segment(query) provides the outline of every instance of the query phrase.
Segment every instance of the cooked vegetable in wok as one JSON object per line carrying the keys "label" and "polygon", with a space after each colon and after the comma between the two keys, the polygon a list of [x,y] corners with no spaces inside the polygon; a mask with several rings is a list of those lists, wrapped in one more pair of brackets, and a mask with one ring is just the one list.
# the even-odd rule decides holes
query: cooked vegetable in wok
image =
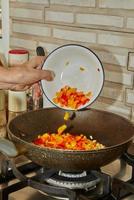
{"label": "cooked vegetable in wok", "polygon": [[[57,133],[44,133],[43,135],[39,135],[33,142],[35,144],[43,147],[47,147],[60,149],[75,150],[96,150],[101,149],[105,147],[104,145],[99,143],[96,140],[95,141],[91,135],[89,140],[86,136],[85,136],[82,134],[78,135],[69,133],[65,133],[66,128],[67,130],[67,126],[68,125],[64,124],[58,128]],[[65,112],[64,116],[64,120],[66,121],[70,119],[70,116],[68,112]]]}
{"label": "cooked vegetable in wok", "polygon": [[59,149],[72,150],[95,150],[102,149],[105,147],[104,145],[99,143],[91,137],[91,139],[89,139],[85,136],[82,134],[78,135],[64,132],[67,127],[65,124],[58,128],[57,133],[44,133],[43,135],[39,135],[33,142],[33,143],[42,147],[47,147]]}

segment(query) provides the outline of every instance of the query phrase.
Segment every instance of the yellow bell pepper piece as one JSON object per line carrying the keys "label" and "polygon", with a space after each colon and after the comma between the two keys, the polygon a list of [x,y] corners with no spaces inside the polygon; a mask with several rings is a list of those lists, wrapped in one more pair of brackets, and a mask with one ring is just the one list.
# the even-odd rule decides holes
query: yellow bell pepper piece
{"label": "yellow bell pepper piece", "polygon": [[69,112],[65,112],[64,119],[64,120],[68,121],[66,120],[69,120],[70,117]]}
{"label": "yellow bell pepper piece", "polygon": [[57,131],[59,133],[57,134],[62,134],[67,127],[67,125],[63,124],[65,125],[60,126]]}

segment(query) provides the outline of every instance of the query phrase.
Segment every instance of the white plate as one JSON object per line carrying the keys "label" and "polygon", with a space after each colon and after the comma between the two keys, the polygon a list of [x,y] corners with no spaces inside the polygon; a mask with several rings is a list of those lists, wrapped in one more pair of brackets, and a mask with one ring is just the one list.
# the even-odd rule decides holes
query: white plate
{"label": "white plate", "polygon": [[104,82],[104,72],[103,67],[101,62],[95,53],[91,50],[83,46],[74,44],[68,44],[70,45],[65,45],[59,47],[49,54],[44,63],[43,68],[44,69],[48,69],[54,71],[55,75],[56,75],[54,81],[50,82],[48,82],[44,80],[41,81],[42,89],[45,95],[51,103],[60,108],[67,110],[74,110],[68,107],[60,107],[60,105],[53,102],[53,99],[57,91],[58,91],[66,85],[77,88],[77,90],[82,91],[85,93],[92,92],[92,96],[89,102],[88,102],[83,106],[77,109],[78,110],[82,109],[88,106],[94,102],[99,95],[102,89]]}

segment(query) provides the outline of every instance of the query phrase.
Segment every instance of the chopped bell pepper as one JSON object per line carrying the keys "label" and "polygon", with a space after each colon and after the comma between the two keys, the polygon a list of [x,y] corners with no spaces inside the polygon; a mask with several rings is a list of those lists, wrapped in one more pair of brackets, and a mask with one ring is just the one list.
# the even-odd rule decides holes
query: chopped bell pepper
{"label": "chopped bell pepper", "polygon": [[53,101],[55,104],[59,104],[62,107],[68,107],[73,109],[77,109],[82,106],[86,104],[89,100],[90,102],[91,95],[92,97],[92,93],[90,90],[87,94],[81,91],[78,91],[77,88],[72,88],[69,86],[64,86],[64,87],[59,90],[61,91],[56,92],[54,99],[53,97]]}
{"label": "chopped bell pepper", "polygon": [[57,132],[59,133],[57,134],[60,134],[64,132],[67,127],[67,125],[63,124],[65,125],[63,125],[59,127]]}
{"label": "chopped bell pepper", "polygon": [[69,120],[70,117],[69,112],[65,112],[64,119],[65,121]]}

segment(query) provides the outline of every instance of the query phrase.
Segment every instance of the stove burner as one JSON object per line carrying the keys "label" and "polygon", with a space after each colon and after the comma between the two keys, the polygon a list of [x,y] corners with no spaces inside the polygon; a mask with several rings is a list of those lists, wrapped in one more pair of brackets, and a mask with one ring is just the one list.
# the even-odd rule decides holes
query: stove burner
{"label": "stove burner", "polygon": [[[59,199],[63,197],[70,200],[75,200],[79,199],[86,200],[120,200],[134,193],[134,143],[131,149],[129,149],[133,151],[128,151],[128,153],[124,154],[121,159],[132,167],[132,177],[126,182],[116,178],[112,178],[107,174],[103,173],[99,170],[95,171],[84,171],[80,173],[67,173],[61,171],[57,172],[51,169],[50,170],[42,168],[36,164],[30,163],[17,167],[14,162],[14,159],[5,157],[2,163],[0,178],[0,200],[9,200],[8,196],[11,193],[19,190],[27,186],[29,186],[42,192],[47,195],[52,197],[56,197]],[[10,186],[10,181],[16,177],[21,181],[13,182]],[[30,172],[34,172],[34,176],[27,176]],[[53,183],[48,183],[51,179]],[[60,183],[60,185],[57,185],[57,182]]]}
{"label": "stove burner", "polygon": [[72,178],[83,177],[87,176],[87,172],[85,171],[84,171],[80,173],[79,172],[77,173],[71,173],[63,172],[60,170],[58,174],[60,175],[58,176],[62,176],[71,178],[72,176]]}
{"label": "stove burner", "polygon": [[[111,195],[109,194],[111,186],[111,179],[108,175],[103,173],[99,170],[100,171],[93,171],[77,173],[71,173],[59,172],[55,172],[55,170],[50,169],[50,170],[42,168],[40,167],[38,170],[38,164],[34,171],[34,175],[33,176],[29,178],[23,174],[21,170],[19,171],[14,164],[13,160],[11,159],[7,161],[9,162],[7,166],[11,167],[13,169],[9,171],[11,172],[12,170],[11,178],[13,174],[21,181],[7,187],[6,188],[4,183],[7,182],[6,176],[5,175],[5,180],[1,186],[2,186],[0,192],[0,199],[3,200],[8,200],[8,195],[13,192],[21,189],[27,186],[29,186],[40,191],[44,194],[48,196],[53,197],[60,199],[62,198],[70,200],[75,200],[79,199],[80,196],[83,195],[80,199],[84,199],[87,200],[91,199],[93,200],[97,200],[104,197],[110,197]],[[57,178],[58,176],[58,181],[61,180],[64,182],[64,185],[69,184],[68,181],[73,185],[72,187],[58,186],[53,185],[47,182],[46,180],[53,179],[55,178],[57,182]],[[72,189],[74,185],[72,184],[75,184],[75,189]],[[114,200],[113,198],[111,199],[104,199],[107,200]],[[67,176],[71,176],[70,175],[74,177],[65,177]],[[24,167],[23,171],[25,169],[25,165]],[[66,179],[69,180],[65,182]]]}
{"label": "stove burner", "polygon": [[63,187],[71,189],[79,189],[90,190],[95,188],[96,186],[100,181],[100,177],[93,171],[88,172],[84,171],[80,173],[68,173],[60,171],[59,172],[54,174],[49,178],[45,180],[48,183],[55,186]]}

